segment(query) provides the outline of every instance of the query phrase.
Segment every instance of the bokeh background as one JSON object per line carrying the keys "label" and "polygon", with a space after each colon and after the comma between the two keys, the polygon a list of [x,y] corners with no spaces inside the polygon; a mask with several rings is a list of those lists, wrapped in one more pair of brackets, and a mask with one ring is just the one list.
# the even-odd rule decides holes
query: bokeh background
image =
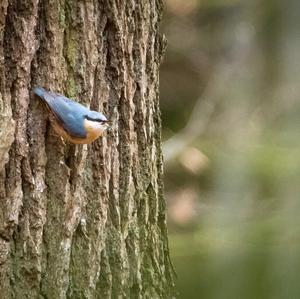
{"label": "bokeh background", "polygon": [[171,257],[177,276],[177,297],[186,299],[201,298],[255,299],[300,298],[300,0],[281,0],[166,0],[162,31],[166,34],[168,45],[160,75],[163,128],[163,147],[165,159],[165,181],[168,212]]}

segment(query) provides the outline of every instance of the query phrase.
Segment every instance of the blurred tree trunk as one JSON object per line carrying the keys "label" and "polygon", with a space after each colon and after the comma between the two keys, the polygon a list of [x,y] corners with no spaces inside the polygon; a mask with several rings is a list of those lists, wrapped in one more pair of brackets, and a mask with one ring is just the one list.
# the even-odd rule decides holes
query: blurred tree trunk
{"label": "blurred tree trunk", "polygon": [[[0,298],[169,298],[172,286],[172,275],[168,252],[162,177],[162,165],[158,84],[158,71],[165,44],[158,31],[162,7],[161,0],[133,0],[129,1],[107,0],[92,1],[58,0],[2,0],[0,4],[0,239]],[[37,85],[60,92],[105,113],[111,121],[112,129],[105,137],[88,146],[65,145],[55,136],[47,118],[47,108],[29,91]]]}

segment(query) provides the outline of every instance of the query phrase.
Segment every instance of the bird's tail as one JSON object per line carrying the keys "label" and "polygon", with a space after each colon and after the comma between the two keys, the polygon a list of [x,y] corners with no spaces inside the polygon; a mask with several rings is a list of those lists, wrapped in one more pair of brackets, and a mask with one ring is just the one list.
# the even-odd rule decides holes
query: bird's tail
{"label": "bird's tail", "polygon": [[41,87],[35,87],[33,90],[34,93],[38,96],[42,98],[44,97],[44,93],[47,91],[43,88]]}

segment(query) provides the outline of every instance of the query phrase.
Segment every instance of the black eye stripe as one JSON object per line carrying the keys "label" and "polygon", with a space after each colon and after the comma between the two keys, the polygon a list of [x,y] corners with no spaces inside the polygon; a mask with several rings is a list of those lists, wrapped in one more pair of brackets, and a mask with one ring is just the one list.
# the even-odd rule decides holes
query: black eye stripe
{"label": "black eye stripe", "polygon": [[93,118],[88,117],[90,116],[85,116],[87,120],[94,121],[102,123],[106,123],[108,121],[105,120]]}

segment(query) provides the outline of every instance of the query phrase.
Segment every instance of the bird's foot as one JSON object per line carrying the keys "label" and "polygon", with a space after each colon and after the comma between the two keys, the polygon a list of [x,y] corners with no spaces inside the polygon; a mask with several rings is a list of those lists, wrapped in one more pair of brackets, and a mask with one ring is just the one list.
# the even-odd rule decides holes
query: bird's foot
{"label": "bird's foot", "polygon": [[66,145],[65,141],[61,135],[60,137],[61,141],[64,146],[66,146]]}

